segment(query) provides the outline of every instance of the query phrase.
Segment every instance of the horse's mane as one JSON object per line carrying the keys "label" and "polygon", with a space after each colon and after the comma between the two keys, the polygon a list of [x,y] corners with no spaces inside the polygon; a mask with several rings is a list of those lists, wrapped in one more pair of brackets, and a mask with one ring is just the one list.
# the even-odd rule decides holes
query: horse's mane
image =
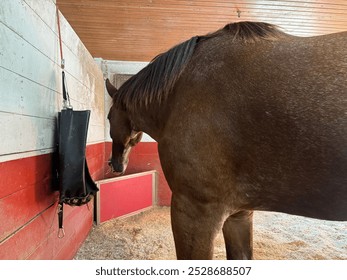
{"label": "horse's mane", "polygon": [[215,37],[227,34],[231,36],[231,42],[238,41],[246,43],[253,43],[260,40],[276,40],[290,35],[281,31],[274,25],[261,22],[240,22],[228,24],[223,28],[213,33],[208,34],[204,36],[196,36],[184,42],[157,56],[144,68],[125,82],[119,89],[113,100],[115,105],[125,109],[132,110],[141,105],[147,106],[155,101],[159,104],[164,101],[172,90],[177,80],[192,56],[196,47],[199,43]]}
{"label": "horse's mane", "polygon": [[144,68],[125,82],[119,89],[113,98],[114,103],[128,109],[136,107],[139,104],[147,106],[156,100],[159,103],[165,99],[179,77],[185,66],[193,54],[197,41],[198,37],[194,37],[172,48],[168,51],[157,56]]}
{"label": "horse's mane", "polygon": [[280,30],[278,26],[272,24],[261,22],[255,22],[243,21],[245,22],[232,23],[228,24],[223,28],[213,33],[205,35],[203,38],[210,39],[208,38],[219,36],[226,33],[231,36],[231,41],[240,41],[244,43],[253,43],[262,40],[277,40],[285,37],[289,37],[289,35]]}

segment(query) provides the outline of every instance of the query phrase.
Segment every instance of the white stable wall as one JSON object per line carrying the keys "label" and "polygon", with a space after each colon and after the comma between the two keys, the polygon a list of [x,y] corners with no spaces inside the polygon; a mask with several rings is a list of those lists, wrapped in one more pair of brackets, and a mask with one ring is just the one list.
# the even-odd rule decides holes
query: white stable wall
{"label": "white stable wall", "polygon": [[[0,162],[20,157],[52,152],[54,124],[57,113],[61,108],[62,96],[61,76],[59,46],[57,31],[56,5],[52,0],[1,0],[0,9],[0,129]],[[88,144],[104,141],[104,89],[102,73],[85,47],[63,16],[60,16],[63,45],[63,52],[66,63],[65,69],[68,87],[73,107],[77,110],[92,109],[88,138]]]}
{"label": "white stable wall", "polygon": [[[56,117],[62,106],[62,82],[56,10],[55,0],[0,0],[0,259],[71,259],[87,235],[93,224],[93,203],[79,207],[64,206],[64,225],[66,236],[60,240],[57,236],[58,229],[57,212],[58,193],[52,187],[52,154],[54,146],[54,140]],[[67,21],[61,14],[60,18],[67,85],[74,110],[91,110],[86,152],[89,169],[94,181],[104,177],[104,153],[105,149],[104,130],[105,121],[103,73]]]}

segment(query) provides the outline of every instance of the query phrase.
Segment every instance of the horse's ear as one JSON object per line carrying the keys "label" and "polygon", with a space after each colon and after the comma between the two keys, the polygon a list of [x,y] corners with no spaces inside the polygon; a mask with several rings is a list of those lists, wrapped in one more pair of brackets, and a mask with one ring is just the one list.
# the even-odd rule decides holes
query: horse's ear
{"label": "horse's ear", "polygon": [[112,85],[108,78],[107,78],[105,82],[107,91],[112,98],[113,98],[113,97],[117,92],[118,91],[117,88]]}

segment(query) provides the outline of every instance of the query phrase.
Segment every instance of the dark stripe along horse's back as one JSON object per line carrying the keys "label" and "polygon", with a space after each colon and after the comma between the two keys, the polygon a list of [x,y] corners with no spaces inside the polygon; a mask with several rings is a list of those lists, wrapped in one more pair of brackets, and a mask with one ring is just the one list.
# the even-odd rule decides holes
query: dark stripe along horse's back
{"label": "dark stripe along horse's back", "polygon": [[252,259],[252,210],[276,211],[320,219],[347,221],[347,32],[307,38],[291,36],[282,32],[274,26],[266,23],[242,22],[228,25],[214,33],[193,38],[156,57],[147,67],[131,78],[118,90],[107,81],[106,86],[114,102],[109,114],[113,146],[110,164],[114,172],[123,173],[127,165],[129,150],[140,140],[142,132],[146,132],[157,141],[162,168],[172,191],[171,216],[177,259],[212,259],[214,239],[219,230],[223,229],[228,259]]}

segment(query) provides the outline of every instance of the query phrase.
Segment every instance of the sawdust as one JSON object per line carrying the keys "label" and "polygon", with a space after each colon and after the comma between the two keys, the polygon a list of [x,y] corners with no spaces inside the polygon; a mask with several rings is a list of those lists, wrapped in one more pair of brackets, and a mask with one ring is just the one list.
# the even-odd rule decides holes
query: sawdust
{"label": "sawdust", "polygon": [[[317,260],[326,259],[330,260],[347,259],[347,222],[336,222],[317,220],[278,213],[256,212],[254,216],[254,259],[279,260],[283,259],[294,260]],[[102,260],[109,259],[115,260],[122,259],[168,260],[175,259],[175,252],[170,223],[170,211],[168,207],[152,209],[134,216],[123,219],[114,219],[94,227],[74,259]],[[223,236],[219,234],[215,242],[214,259],[225,259],[225,252]]]}

